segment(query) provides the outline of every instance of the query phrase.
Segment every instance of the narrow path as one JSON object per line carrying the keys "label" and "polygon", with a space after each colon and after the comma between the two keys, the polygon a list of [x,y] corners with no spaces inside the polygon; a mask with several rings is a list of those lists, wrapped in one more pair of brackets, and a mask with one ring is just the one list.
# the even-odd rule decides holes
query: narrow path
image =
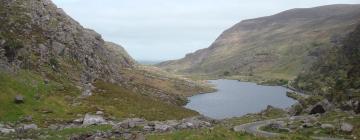
{"label": "narrow path", "polygon": [[[260,129],[260,128],[267,125],[271,123],[271,122],[284,120],[288,119],[287,116],[286,118],[282,118],[267,120],[254,122],[240,125],[233,127],[234,131],[239,132],[245,132],[253,134],[257,136],[268,137],[274,137],[279,136],[282,134],[278,133],[269,132],[261,130]],[[337,138],[323,137],[312,136],[311,138],[318,140],[349,140],[347,139]],[[301,119],[307,117],[305,116],[295,116],[294,119]]]}

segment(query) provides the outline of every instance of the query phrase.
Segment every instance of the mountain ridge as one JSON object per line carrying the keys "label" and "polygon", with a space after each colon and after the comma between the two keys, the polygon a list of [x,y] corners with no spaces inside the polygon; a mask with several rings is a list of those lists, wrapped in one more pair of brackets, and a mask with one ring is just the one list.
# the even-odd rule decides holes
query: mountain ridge
{"label": "mountain ridge", "polygon": [[[352,30],[360,17],[359,4],[354,5],[333,5],[310,8],[289,10],[281,13],[270,16],[247,20],[245,20],[224,31],[214,42],[211,46],[186,55],[183,59],[161,62],[158,66],[168,71],[185,74],[193,75],[198,74],[212,77],[237,76],[239,75],[244,76],[260,77],[291,80],[295,78],[299,72],[307,69],[316,58],[309,55],[316,51],[323,50],[330,44],[332,39],[343,36]],[[310,18],[288,18],[290,17],[285,15],[298,15],[298,17],[302,17],[302,12],[309,13],[315,12],[320,14],[311,14]],[[292,54],[295,56],[290,56],[286,54]],[[342,34],[337,34],[341,31]]]}

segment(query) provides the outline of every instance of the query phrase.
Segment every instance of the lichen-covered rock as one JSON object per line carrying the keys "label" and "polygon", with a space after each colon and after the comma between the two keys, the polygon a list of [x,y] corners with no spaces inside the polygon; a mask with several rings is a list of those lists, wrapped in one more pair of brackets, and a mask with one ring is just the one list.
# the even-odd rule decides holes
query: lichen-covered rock
{"label": "lichen-covered rock", "polygon": [[348,123],[344,123],[346,122],[340,124],[342,125],[340,127],[341,131],[351,133],[353,131],[354,127],[354,126]]}
{"label": "lichen-covered rock", "polygon": [[89,125],[102,124],[106,123],[106,121],[102,116],[98,115],[96,115],[86,114],[83,121],[83,125],[87,126]]}

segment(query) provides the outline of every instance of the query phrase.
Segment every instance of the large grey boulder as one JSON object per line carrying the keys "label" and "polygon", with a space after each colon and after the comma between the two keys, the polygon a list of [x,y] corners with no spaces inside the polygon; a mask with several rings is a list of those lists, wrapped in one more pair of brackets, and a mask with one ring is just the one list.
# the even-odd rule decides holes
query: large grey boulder
{"label": "large grey boulder", "polygon": [[104,124],[106,123],[106,121],[102,116],[98,115],[96,115],[86,114],[83,121],[83,125],[87,126],[89,125]]}
{"label": "large grey boulder", "polygon": [[352,125],[348,123],[341,123],[340,129],[342,130],[340,131],[351,133],[352,132],[354,128],[353,125]]}

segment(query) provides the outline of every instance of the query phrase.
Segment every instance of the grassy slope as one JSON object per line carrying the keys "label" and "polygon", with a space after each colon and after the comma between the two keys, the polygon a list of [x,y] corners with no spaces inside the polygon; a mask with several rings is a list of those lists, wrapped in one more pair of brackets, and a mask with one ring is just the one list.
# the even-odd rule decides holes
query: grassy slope
{"label": "grassy slope", "polygon": [[[78,114],[83,114],[90,112],[95,112],[98,108],[103,109],[107,116],[113,116],[118,118],[133,117],[139,117],[151,120],[179,119],[186,117],[197,115],[197,113],[178,106],[157,101],[149,97],[134,93],[130,91],[115,85],[101,82],[99,82],[95,85],[100,89],[94,96],[84,99],[78,98],[81,93],[76,87],[72,86],[72,82],[66,81],[56,82],[53,80],[46,86],[42,77],[32,72],[23,70],[15,74],[0,72],[0,121],[11,122],[18,121],[25,116],[31,115],[36,123],[42,125],[48,125],[57,122],[65,122],[76,118]],[[14,98],[17,95],[23,95],[25,98],[25,104],[14,104]]]}

